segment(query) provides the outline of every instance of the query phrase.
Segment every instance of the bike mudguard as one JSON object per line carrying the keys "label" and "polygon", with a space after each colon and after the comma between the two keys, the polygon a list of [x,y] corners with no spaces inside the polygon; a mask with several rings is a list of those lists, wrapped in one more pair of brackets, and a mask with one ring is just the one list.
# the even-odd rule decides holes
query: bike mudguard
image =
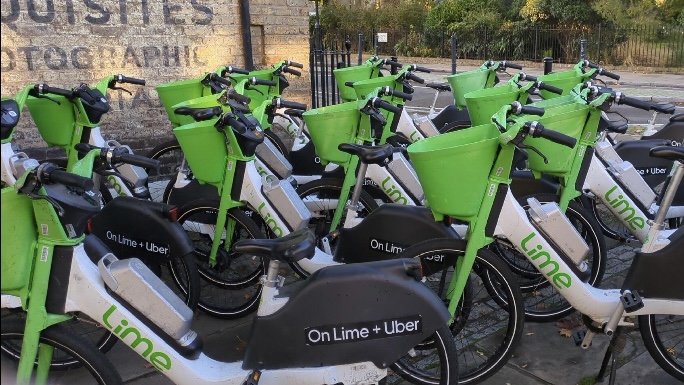
{"label": "bike mudguard", "polygon": [[431,119],[436,129],[441,132],[447,126],[458,123],[464,125],[470,126],[470,118],[467,108],[461,109],[454,105],[447,106],[441,111],[435,117]]}
{"label": "bike mudguard", "polygon": [[509,185],[514,196],[520,198],[535,194],[557,194],[559,189],[559,183],[551,177],[546,175],[539,179],[534,178],[532,172],[528,170],[512,170],[511,175],[512,183]]}
{"label": "bike mudguard", "polygon": [[435,221],[431,210],[425,207],[413,206],[387,203],[374,210],[358,225],[347,229],[341,229],[334,258],[335,262],[346,263],[353,263],[393,259],[405,248],[421,241],[438,238],[459,238],[456,233],[447,223]]}
{"label": "bike mudguard", "polygon": [[172,187],[169,192],[167,203],[173,205],[180,206],[189,202],[200,199],[214,199],[218,201],[220,198],[217,188],[210,184],[200,184],[198,180],[194,179],[186,185],[182,187]]}
{"label": "bike mudguard", "polygon": [[623,284],[622,290],[638,291],[642,298],[677,299],[680,300],[684,298],[684,282],[681,278],[681,273],[684,269],[684,258],[682,258],[682,250],[684,246],[684,227],[681,227],[669,237],[670,243],[665,247],[653,253],[636,252],[634,259]]}
{"label": "bike mudguard", "polygon": [[625,141],[618,143],[613,147],[622,160],[630,162],[648,184],[653,188],[664,182],[671,169],[673,162],[667,159],[651,157],[649,154],[650,149],[657,146],[666,146],[670,144],[670,140],[660,139],[651,139],[647,140]]}
{"label": "bike mudguard", "polygon": [[129,197],[117,197],[105,205],[101,212],[92,217],[90,224],[90,232],[102,240],[107,247],[120,258],[126,258],[137,257],[146,263],[165,263],[173,258],[180,257],[194,251],[194,245],[178,222],[173,222],[166,216],[172,206],[156,202]]}
{"label": "bike mudguard", "polygon": [[294,151],[290,151],[288,157],[293,169],[292,172],[293,175],[322,175],[326,167],[321,164],[320,159],[316,153],[313,141],[310,141],[301,148]]}
{"label": "bike mudguard", "polygon": [[661,128],[655,133],[649,136],[645,136],[641,138],[642,140],[659,139],[666,139],[671,141],[671,145],[682,146],[684,142],[684,113],[680,113],[682,114],[677,114],[670,117],[670,121]]}
{"label": "bike mudguard", "polygon": [[418,267],[418,262],[410,259],[403,259],[326,267],[316,272],[300,284],[283,308],[268,316],[256,317],[253,323],[249,342],[243,363],[245,369],[272,369],[316,367],[370,361],[380,368],[388,367],[447,323],[449,314],[445,306],[433,292],[420,281],[408,275]]}

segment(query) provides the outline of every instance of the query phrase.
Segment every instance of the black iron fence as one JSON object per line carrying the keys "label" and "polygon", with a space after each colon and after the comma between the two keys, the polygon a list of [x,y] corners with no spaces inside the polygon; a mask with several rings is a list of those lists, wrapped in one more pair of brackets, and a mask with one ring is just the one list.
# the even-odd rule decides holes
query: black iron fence
{"label": "black iron fence", "polygon": [[[363,31],[322,31],[319,43],[315,45],[315,37],[311,37],[312,106],[323,106],[339,102],[332,74],[332,70],[342,65],[361,64],[362,53],[369,54],[376,53],[382,57],[396,56],[452,58],[452,69],[456,59],[532,61],[540,62],[549,57],[556,63],[575,63],[582,57],[609,67],[623,66],[630,67],[684,68],[684,26],[673,26],[622,28],[610,28],[599,25],[590,29],[543,28],[520,26],[507,28],[462,30],[451,32],[444,29],[380,31],[371,30]],[[387,33],[387,42],[377,42],[377,32]]]}

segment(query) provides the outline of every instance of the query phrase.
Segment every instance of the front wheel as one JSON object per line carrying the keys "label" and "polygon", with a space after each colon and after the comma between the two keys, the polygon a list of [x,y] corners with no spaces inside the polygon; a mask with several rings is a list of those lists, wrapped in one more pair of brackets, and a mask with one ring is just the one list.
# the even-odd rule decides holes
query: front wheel
{"label": "front wheel", "polygon": [[[233,253],[229,247],[240,239],[257,239],[265,237],[256,223],[237,207],[227,211],[226,225],[221,238],[215,241],[220,243],[215,264],[210,263],[209,258],[214,238],[219,209],[219,202],[214,200],[197,200],[180,207],[178,220],[196,247],[194,255],[201,280],[198,307],[213,316],[226,319],[232,319],[244,317],[257,309],[262,287],[258,283],[265,270],[263,259],[259,256]],[[225,230],[232,228],[230,233]]]}
{"label": "front wheel", "polygon": [[[434,333],[426,342],[414,348],[410,352],[395,363],[390,368],[403,379],[413,384],[432,385],[454,385],[458,383],[458,353],[450,331],[447,326],[443,326]],[[388,385],[395,383],[394,378],[390,373],[386,382]]]}
{"label": "front wheel", "polygon": [[[95,346],[76,335],[69,333],[62,325],[58,324],[47,328],[41,332],[40,339],[41,346],[48,346],[54,348],[52,359],[63,362],[70,361],[78,362],[77,368],[64,368],[58,371],[52,370],[48,373],[47,384],[61,384],[73,382],[74,378],[79,378],[79,384],[118,385],[123,383],[121,377],[113,366]],[[3,320],[1,327],[1,337],[3,353],[11,354],[6,350],[6,346],[14,346],[13,351],[20,351],[24,335],[25,323],[20,320]],[[3,361],[3,377],[8,374],[16,377],[19,356],[6,365]]]}
{"label": "front wheel", "polygon": [[[452,329],[452,333],[458,353],[459,383],[464,384],[480,383],[494,374],[506,363],[519,343],[523,331],[524,309],[522,294],[514,276],[503,262],[486,249],[480,249],[472,266],[468,267],[470,274],[466,283],[466,290],[462,293]],[[449,282],[456,277],[455,261],[465,255],[466,241],[457,239],[432,239],[415,244],[402,252],[397,258],[420,258],[422,263],[427,285],[446,303],[457,297],[457,293],[448,293]],[[506,301],[501,301],[500,295],[505,297]]]}
{"label": "front wheel", "polygon": [[678,315],[641,315],[638,319],[640,332],[645,345],[649,353],[662,369],[680,381],[684,382],[684,316]]}

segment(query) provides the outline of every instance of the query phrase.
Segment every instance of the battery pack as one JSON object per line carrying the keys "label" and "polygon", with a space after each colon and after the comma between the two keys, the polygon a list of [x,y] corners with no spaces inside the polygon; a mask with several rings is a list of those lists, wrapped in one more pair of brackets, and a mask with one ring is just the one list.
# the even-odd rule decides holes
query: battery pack
{"label": "battery pack", "polygon": [[641,175],[630,162],[626,162],[614,163],[610,163],[608,170],[615,178],[621,182],[623,186],[626,186],[630,193],[645,207],[650,207],[655,201],[657,197],[652,188],[646,183]]}
{"label": "battery pack", "polygon": [[582,264],[589,251],[589,247],[581,236],[562,211],[556,202],[550,202],[542,205],[539,201],[534,198],[528,198],[529,207],[528,212],[534,226],[542,233],[544,238],[552,244],[557,251],[562,253],[569,258],[583,271]]}
{"label": "battery pack", "polygon": [[293,167],[290,163],[267,137],[265,137],[264,142],[257,146],[255,156],[260,159],[272,173],[280,179],[288,179],[292,174]]}
{"label": "battery pack", "polygon": [[110,253],[101,259],[98,263],[98,267],[105,284],[116,294],[175,340],[180,340],[194,333],[190,329],[193,314],[192,310],[141,261],[137,258],[132,258],[120,260]]}
{"label": "battery pack", "polygon": [[308,224],[311,216],[310,212],[290,182],[278,179],[272,175],[267,175],[262,177],[262,191],[269,202],[272,206],[292,229],[294,231],[306,227]]}
{"label": "battery pack", "polygon": [[595,146],[595,151],[599,156],[603,160],[607,162],[614,162],[619,163],[624,160],[618,155],[613,146],[610,142],[606,141],[598,141]]}
{"label": "battery pack", "polygon": [[412,119],[416,127],[425,137],[429,137],[434,136],[439,134],[439,132],[432,121],[429,116],[422,116],[417,114],[413,114]]}
{"label": "battery pack", "polygon": [[393,155],[393,159],[387,166],[388,170],[395,178],[412,196],[416,198],[418,202],[424,202],[424,192],[413,167],[412,166],[402,153],[396,153]]}

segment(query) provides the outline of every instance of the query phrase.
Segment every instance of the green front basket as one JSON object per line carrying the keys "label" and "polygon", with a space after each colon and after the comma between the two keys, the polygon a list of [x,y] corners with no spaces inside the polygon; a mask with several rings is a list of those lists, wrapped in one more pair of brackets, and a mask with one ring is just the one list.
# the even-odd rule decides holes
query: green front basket
{"label": "green front basket", "polygon": [[211,93],[210,89],[201,83],[202,77],[194,79],[172,82],[156,86],[157,93],[167,113],[169,119],[175,128],[181,124],[173,111],[173,107],[177,104],[184,101],[200,97]]}
{"label": "green front basket", "polygon": [[545,99],[551,99],[563,95],[561,96],[569,95],[572,89],[578,84],[583,82],[588,77],[582,73],[578,73],[574,68],[567,71],[565,71],[539,76],[538,80],[552,86],[557,87],[563,90],[563,94],[559,95],[545,90],[540,90],[541,96]]}
{"label": "green front basket", "polygon": [[37,228],[31,199],[27,196],[16,192],[13,187],[2,188],[1,197],[1,205],[2,239],[0,261],[1,259],[1,277],[0,284],[2,293],[17,295],[29,284],[31,268],[33,261],[37,239]]}
{"label": "green front basket", "polygon": [[413,165],[426,196],[428,206],[435,212],[451,216],[458,219],[466,219],[477,215],[487,187],[489,174],[495,160],[499,143],[499,131],[494,124],[490,123],[427,138],[412,144],[407,148]]}
{"label": "green front basket", "polygon": [[479,69],[451,75],[446,77],[451,87],[451,91],[455,101],[455,103],[460,110],[466,107],[465,94],[474,91],[493,87],[495,78],[494,72],[488,69]]}
{"label": "green front basket", "polygon": [[471,125],[474,126],[491,123],[493,115],[505,105],[522,99],[523,105],[528,96],[526,92],[522,92],[517,85],[506,84],[501,86],[469,92],[465,96],[466,103],[471,120]]}
{"label": "green front basket", "polygon": [[75,126],[74,105],[62,96],[53,95],[49,96],[57,102],[44,98],[27,97],[26,103],[32,118],[38,129],[42,138],[50,146],[68,146],[71,142]]}
{"label": "green front basket", "polygon": [[333,70],[333,74],[338,87],[340,96],[344,102],[357,100],[357,94],[354,88],[345,85],[346,82],[352,82],[352,83],[373,78],[378,77],[379,70],[373,66],[366,65],[350,66]]}
{"label": "green front basket", "polygon": [[353,101],[335,105],[312,109],[303,113],[303,118],[307,126],[317,154],[320,157],[323,164],[331,163],[340,164],[348,162],[351,155],[338,149],[339,144],[352,142],[356,135],[360,120],[361,113],[358,109],[360,101]]}
{"label": "green front basket", "polygon": [[173,115],[175,120],[178,124],[178,126],[194,123],[194,119],[189,115],[177,115],[175,112],[176,109],[181,107],[198,108],[207,108],[211,107],[220,106],[221,104],[218,100],[221,94],[217,94],[213,95],[208,95],[183,101],[171,107],[172,112],[169,116]]}
{"label": "green front basket", "polygon": [[185,158],[195,177],[201,182],[216,185],[221,184],[225,172],[227,156],[227,147],[224,134],[218,131],[214,126],[216,119],[193,123],[180,126],[173,130],[174,134],[183,150]]}

